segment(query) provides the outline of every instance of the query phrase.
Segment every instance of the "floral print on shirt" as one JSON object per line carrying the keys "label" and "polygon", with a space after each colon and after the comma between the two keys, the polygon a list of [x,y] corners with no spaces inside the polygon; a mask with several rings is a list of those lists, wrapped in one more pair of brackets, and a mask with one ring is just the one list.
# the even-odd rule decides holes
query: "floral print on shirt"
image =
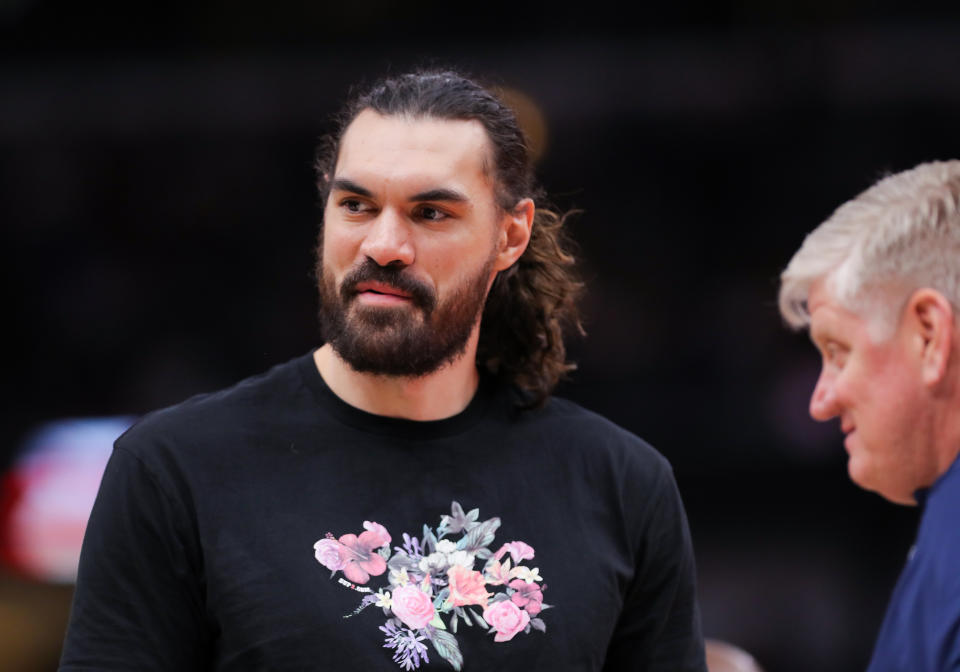
{"label": "floral print on shirt", "polygon": [[[459,625],[478,626],[494,636],[494,642],[507,642],[521,632],[528,634],[533,629],[545,632],[547,626],[539,614],[551,606],[542,601],[546,587],[537,567],[531,568],[520,563],[535,558],[534,549],[523,541],[504,542],[496,552],[490,550],[501,521],[496,517],[480,522],[478,508],[465,513],[459,502],[453,501],[450,515],[442,515],[436,530],[425,524],[420,539],[403,533],[403,546],[389,547],[392,539],[385,526],[365,520],[361,534],[348,533],[336,538],[329,533],[313,545],[317,561],[331,571],[331,578],[339,571],[344,575],[337,581],[346,587],[365,594],[358,607],[348,618],[373,605],[381,608],[387,620],[379,629],[385,635],[383,647],[394,650],[393,659],[403,670],[412,670],[429,661],[428,641],[436,653],[458,671],[464,662],[456,636]],[[375,591],[366,585],[371,578],[386,575],[386,584]],[[483,562],[482,570],[474,569],[478,561]]]}

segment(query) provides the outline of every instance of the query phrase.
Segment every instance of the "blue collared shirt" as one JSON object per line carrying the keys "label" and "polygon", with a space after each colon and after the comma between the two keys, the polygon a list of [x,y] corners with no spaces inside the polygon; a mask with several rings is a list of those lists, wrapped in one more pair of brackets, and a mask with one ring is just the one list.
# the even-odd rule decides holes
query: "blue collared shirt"
{"label": "blue collared shirt", "polygon": [[929,489],[917,492],[917,501],[923,511],[915,545],[911,550],[893,594],[878,637],[868,672],[935,672],[960,671],[960,457],[951,466]]}

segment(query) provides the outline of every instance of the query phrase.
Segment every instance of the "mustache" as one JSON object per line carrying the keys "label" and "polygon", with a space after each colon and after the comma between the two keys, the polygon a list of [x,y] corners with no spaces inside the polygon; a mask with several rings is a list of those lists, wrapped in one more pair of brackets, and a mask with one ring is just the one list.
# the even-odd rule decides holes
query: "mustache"
{"label": "mustache", "polygon": [[341,300],[345,304],[358,294],[357,285],[363,282],[375,282],[389,285],[409,295],[414,305],[423,309],[428,313],[434,309],[437,301],[436,296],[431,288],[404,271],[404,267],[396,266],[381,266],[372,260],[368,258],[358,266],[354,268],[346,274],[341,284],[340,292]]}

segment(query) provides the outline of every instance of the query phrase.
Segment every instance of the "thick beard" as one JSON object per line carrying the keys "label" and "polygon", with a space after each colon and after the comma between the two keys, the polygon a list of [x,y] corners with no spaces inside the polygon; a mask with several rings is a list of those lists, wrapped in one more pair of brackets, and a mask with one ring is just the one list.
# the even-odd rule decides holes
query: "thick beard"
{"label": "thick beard", "polygon": [[[433,289],[404,273],[403,267],[383,267],[368,259],[345,276],[338,291],[333,277],[323,269],[321,249],[318,253],[317,271],[320,305],[319,309],[321,336],[348,365],[357,372],[394,377],[418,378],[433,373],[463,355],[470,336],[482,313],[494,260],[492,256],[478,273],[464,281],[451,295],[439,302]],[[384,282],[402,290],[411,295],[411,305],[395,307],[362,306],[355,302],[357,284],[366,281]]]}

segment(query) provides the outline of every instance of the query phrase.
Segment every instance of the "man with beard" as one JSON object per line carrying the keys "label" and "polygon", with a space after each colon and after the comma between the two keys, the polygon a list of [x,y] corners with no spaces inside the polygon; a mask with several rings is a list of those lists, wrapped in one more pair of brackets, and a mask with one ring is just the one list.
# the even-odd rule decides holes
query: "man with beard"
{"label": "man with beard", "polygon": [[379,82],[347,105],[337,130],[322,146],[316,163],[324,209],[317,261],[323,347],[218,394],[204,395],[149,416],[117,441],[86,535],[72,618],[60,669],[216,670],[392,669],[545,670],[705,670],[689,532],[670,467],[652,448],[631,434],[569,402],[548,397],[559,378],[570,369],[563,346],[563,325],[579,326],[576,303],[579,286],[562,232],[563,217],[541,206],[522,133],[512,112],[490,92],[453,72],[417,72]]}

